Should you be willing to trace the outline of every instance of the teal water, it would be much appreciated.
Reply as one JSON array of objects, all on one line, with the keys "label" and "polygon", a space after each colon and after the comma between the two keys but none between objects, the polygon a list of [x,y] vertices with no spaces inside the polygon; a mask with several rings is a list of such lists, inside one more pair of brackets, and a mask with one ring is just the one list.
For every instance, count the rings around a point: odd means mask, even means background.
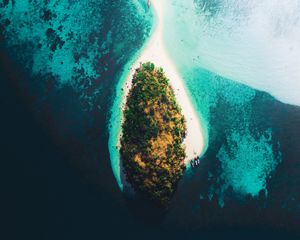
[{"label": "teal water", "polygon": [[[296,30],[300,29],[297,21],[291,26],[291,20],[296,20],[298,15],[294,8],[299,6],[299,2],[292,1],[284,4],[284,14],[293,14],[282,23],[284,17],[276,14],[283,4],[266,1],[257,4],[252,1],[185,1],[169,0],[164,2],[165,8],[165,41],[167,49],[183,77],[203,124],[207,130],[208,148],[214,148],[219,138],[224,138],[222,145],[214,150],[214,157],[220,162],[220,174],[217,181],[219,186],[217,190],[212,186],[210,191],[219,194],[221,203],[223,192],[230,187],[236,194],[258,196],[259,192],[267,189],[267,180],[274,172],[281,159],[280,150],[274,150],[279,143],[272,138],[272,128],[259,126],[259,120],[254,117],[253,103],[259,90],[266,91],[280,100],[298,104],[298,85],[294,83],[299,75],[298,60],[295,56],[299,56],[299,46],[296,42],[300,35],[293,36],[295,41],[290,41],[291,34]],[[272,9],[270,14],[262,16],[260,12],[268,6]],[[279,31],[284,28],[288,33],[276,36],[274,31]],[[265,24],[269,24],[263,35],[260,34]],[[288,51],[282,53],[287,47],[293,48],[294,52]],[[293,83],[293,91],[290,87]],[[222,107],[221,102],[226,103]],[[217,119],[216,123],[213,119]]]},{"label": "teal water", "polygon": [[29,72],[34,77],[41,77],[40,84],[44,84],[49,78],[54,79],[53,83],[56,89],[70,87],[79,95],[80,101],[86,110],[91,111],[96,108],[101,108],[105,99],[98,99],[110,92],[105,85],[112,83],[120,72],[120,65],[123,67],[127,60],[138,50],[133,47],[141,46],[149,34],[149,19],[145,18],[146,4],[141,0],[134,0],[133,4],[126,1],[86,0],[80,2],[67,0],[59,1],[23,0],[21,1],[5,1],[0,4],[0,24],[4,26],[2,33],[7,40],[5,44]]},{"label": "teal water", "polygon": [[[276,0],[251,1],[245,0],[164,0],[165,10],[165,41],[167,50],[183,79],[194,106],[204,127],[207,149],[198,168],[188,170],[179,185],[163,224],[172,230],[176,228],[190,230],[209,226],[226,224],[247,226],[251,223],[269,224],[299,227],[300,195],[299,189],[300,123],[299,90],[299,0],[280,1]],[[131,198],[124,201],[124,196],[119,190],[122,186],[120,181],[119,156],[115,146],[119,130],[121,90],[129,69],[149,37],[155,21],[144,0],[85,0],[81,1],[65,0],[60,1],[25,0],[21,1],[3,1],[0,6],[1,68],[1,83],[14,77],[7,69],[16,74],[14,83],[21,91],[20,96],[44,128],[63,156],[52,166],[48,171],[47,151],[39,151],[37,162],[43,162],[50,177],[49,204],[50,220],[46,219],[51,225],[59,226],[53,234],[67,234],[79,238],[77,231],[103,236],[98,226],[114,233],[117,224],[122,234],[130,229],[139,229],[132,217],[136,204]],[[9,53],[16,63],[15,67],[1,51]],[[37,171],[35,167],[26,164],[28,170]],[[8,105],[4,89],[3,102]],[[4,125],[9,136],[11,130]],[[15,122],[23,121],[20,116]],[[63,168],[63,161],[69,161]],[[143,208],[140,215],[146,215]],[[42,186],[34,191],[39,193]],[[31,155],[25,160],[30,162]],[[197,236],[204,233],[200,230]]]},{"label": "teal water", "polygon": [[185,1],[173,0],[165,0],[166,29],[165,35],[170,54],[178,63],[178,67],[185,69],[196,67],[201,67],[223,77],[245,84],[253,88],[267,92],[282,102],[296,105],[300,105],[300,98],[298,93],[300,89],[299,77],[300,73],[299,64],[300,47],[299,43],[300,33],[300,22],[299,18],[300,2],[296,0],[289,0],[285,1],[275,0],[252,1],[248,0],[235,0],[231,1],[217,0],[210,1],[204,0],[189,0]]},{"label": "teal water", "polygon": [[[249,193],[254,196],[262,189],[266,189],[266,180],[275,169],[279,161],[276,155],[280,153],[271,151],[273,145],[272,138],[273,129],[269,127],[255,131],[252,113],[252,102],[257,93],[253,88],[266,91],[282,100],[286,97],[294,96],[293,92],[298,89],[296,83],[290,92],[282,88],[291,86],[280,83],[294,80],[299,75],[295,57],[298,53],[299,46],[295,44],[298,31],[298,20],[294,19],[298,5],[295,1],[285,4],[282,13],[276,13],[282,4],[272,4],[267,0],[260,4],[235,1],[231,3],[220,1],[187,1],[165,0],[165,40],[167,49],[184,80],[203,126],[207,147],[214,146],[216,139],[222,135],[226,140],[220,148],[215,150],[215,156],[219,161],[223,170],[219,177],[224,183],[221,189],[231,186],[238,192]],[[105,1],[89,1],[77,3],[66,0],[44,4],[36,0],[34,4],[28,1],[10,2],[1,8],[2,22],[7,25],[5,32],[8,46],[18,52],[22,45],[23,53],[20,59],[33,76],[49,77],[54,78],[57,89],[67,86],[72,88],[78,95],[83,107],[87,110],[101,109],[108,94],[106,83],[110,77],[109,72],[115,65],[123,65],[123,70],[115,72],[113,78],[118,79],[112,104],[109,134],[109,147],[112,169],[118,183],[121,188],[119,164],[119,154],[115,146],[120,127],[120,111],[119,106],[122,96],[121,88],[129,69],[143,45],[133,51],[124,52],[129,43],[132,44],[137,36],[142,36],[144,45],[149,36],[150,30],[155,24],[152,14],[148,9],[145,1],[137,0],[128,3],[122,2],[109,4]],[[228,104],[228,114],[224,115],[227,120],[227,128],[223,130],[225,135],[216,132],[217,127],[212,120],[223,110],[218,108],[220,99]],[[267,35],[257,35],[260,27],[268,23]],[[270,5],[272,15],[261,16],[261,10]],[[127,35],[137,26],[142,26],[142,31],[135,35]],[[110,22],[106,16],[113,15],[114,21]],[[268,41],[274,51],[270,51],[266,45]],[[284,68],[279,66],[283,61],[288,62]],[[283,53],[284,47],[294,50]],[[248,176],[243,175],[242,171],[250,171]],[[281,91],[282,97],[276,93],[278,87]],[[264,135],[270,135],[271,140],[264,139]],[[245,144],[234,145],[237,140]],[[293,103],[297,103],[297,95],[293,99]],[[272,54],[280,54],[280,59]]]},{"label": "teal water", "polygon": [[[262,64],[270,59],[270,55],[265,55],[260,51],[261,45],[250,41],[249,36],[241,32],[245,20],[254,6],[240,5],[237,0],[236,5],[217,1],[213,2],[199,1],[184,1],[169,0],[164,2],[165,16],[165,44],[170,55],[182,76],[202,124],[208,150],[214,146],[220,137],[224,138],[223,144],[218,148],[214,150],[214,158],[220,162],[220,173],[216,182],[217,187],[213,184],[210,189],[211,194],[218,194],[222,204],[223,193],[229,188],[241,196],[249,194],[254,197],[267,188],[267,180],[274,172],[281,160],[279,148],[274,153],[274,145],[280,145],[272,136],[273,129],[269,127],[260,128],[253,117],[252,104],[257,94],[256,81],[260,81],[268,86],[268,90],[262,87],[258,90],[267,90],[272,94],[277,95],[270,87],[278,88],[274,81],[271,85],[267,83],[266,75],[272,71],[252,64]],[[136,58],[132,58],[125,68],[117,87],[117,94],[112,110],[109,145],[113,172],[121,189],[122,185],[120,177],[119,154],[116,148],[116,142],[120,129],[120,103],[122,96],[121,88],[128,73],[129,68]],[[278,71],[272,74],[280,81],[284,81]],[[220,102],[225,102],[227,110],[220,108]],[[233,12],[239,14],[233,19],[229,18]],[[225,125],[220,132],[219,125]],[[215,118],[223,123],[214,122]],[[252,35],[252,40],[259,41]]]}]

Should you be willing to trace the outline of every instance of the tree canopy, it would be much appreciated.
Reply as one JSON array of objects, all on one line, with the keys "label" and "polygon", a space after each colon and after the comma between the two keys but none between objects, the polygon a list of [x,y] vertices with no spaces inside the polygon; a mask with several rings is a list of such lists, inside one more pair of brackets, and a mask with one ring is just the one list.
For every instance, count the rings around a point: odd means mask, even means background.
[{"label": "tree canopy", "polygon": [[184,171],[185,148],[183,142],[186,132],[186,122],[176,101],[173,89],[171,88],[162,68],[156,68],[153,63],[148,62],[141,65],[136,71],[132,80],[132,87],[127,97],[126,105],[124,111],[124,121],[122,125],[121,147],[120,151],[127,181],[131,184],[137,193],[141,193],[145,195],[162,206],[167,206]]}]

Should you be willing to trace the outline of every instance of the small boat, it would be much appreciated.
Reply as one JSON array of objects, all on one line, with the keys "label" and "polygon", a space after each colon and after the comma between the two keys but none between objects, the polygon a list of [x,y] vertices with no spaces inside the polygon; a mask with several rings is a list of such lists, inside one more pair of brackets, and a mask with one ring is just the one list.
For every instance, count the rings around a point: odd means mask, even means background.
[{"label": "small boat", "polygon": [[149,0],[148,0],[148,7],[149,9],[151,5],[151,1]]},{"label": "small boat", "polygon": [[193,161],[192,159],[190,163],[192,167],[193,168],[194,168],[199,165],[200,165],[200,159],[201,158],[198,157],[194,158]]}]

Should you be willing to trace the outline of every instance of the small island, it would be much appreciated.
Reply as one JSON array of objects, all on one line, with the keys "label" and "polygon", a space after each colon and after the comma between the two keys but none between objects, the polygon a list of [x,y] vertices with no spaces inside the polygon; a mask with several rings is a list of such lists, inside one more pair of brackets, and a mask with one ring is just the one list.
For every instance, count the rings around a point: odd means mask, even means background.
[{"label": "small island", "polygon": [[162,68],[156,68],[153,63],[148,62],[141,65],[135,72],[133,76],[131,89],[128,94],[123,112],[124,120],[122,124],[122,135],[120,141],[121,146],[120,150],[126,181],[133,187],[136,192],[144,195],[161,206],[166,207],[174,193],[178,182],[182,176],[185,168],[184,160],[186,156],[183,142],[186,135],[186,121],[176,100],[174,93]]}]

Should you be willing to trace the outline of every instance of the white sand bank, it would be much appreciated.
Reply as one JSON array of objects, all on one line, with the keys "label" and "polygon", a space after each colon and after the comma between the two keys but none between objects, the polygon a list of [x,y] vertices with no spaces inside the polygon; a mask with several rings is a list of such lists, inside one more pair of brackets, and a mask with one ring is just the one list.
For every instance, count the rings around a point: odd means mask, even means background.
[{"label": "white sand bank", "polygon": [[[126,101],[126,96],[128,95],[135,70],[139,67],[141,63],[150,62],[154,63],[156,67],[163,67],[166,77],[170,79],[170,84],[174,90],[178,105],[182,108],[182,113],[186,119],[187,131],[186,137],[184,141],[186,148],[186,156],[185,163],[186,165],[194,158],[202,154],[204,147],[204,138],[200,122],[185,89],[183,82],[167,54],[164,47],[163,38],[163,5],[160,0],[151,0],[151,7],[155,10],[157,24],[148,43],[132,67],[128,76],[124,88],[124,95],[121,106],[123,111]],[[120,146],[120,140],[121,132],[118,141],[118,146]],[[123,114],[121,120],[123,122]]]}]

